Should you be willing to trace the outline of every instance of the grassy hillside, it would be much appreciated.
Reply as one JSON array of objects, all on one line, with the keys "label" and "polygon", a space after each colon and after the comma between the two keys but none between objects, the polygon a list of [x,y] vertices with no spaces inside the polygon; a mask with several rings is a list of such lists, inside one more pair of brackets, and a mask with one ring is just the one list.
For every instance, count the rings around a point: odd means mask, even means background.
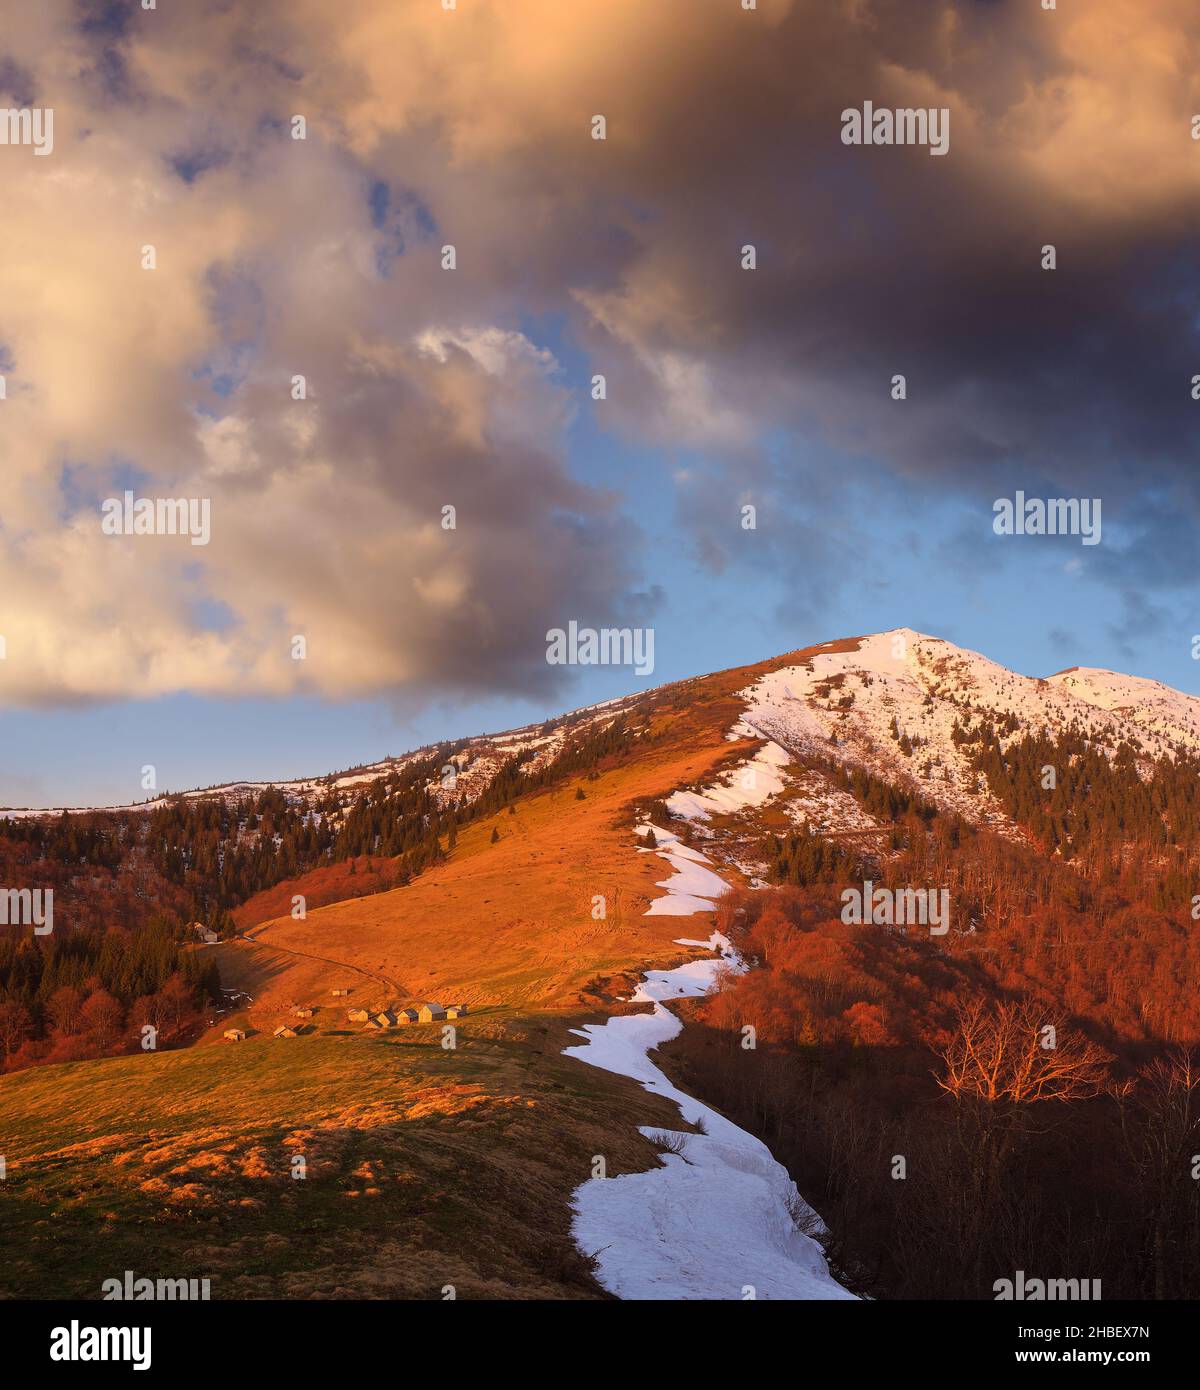
[{"label": "grassy hillside", "polygon": [[[612,1174],[653,1166],[655,1152],[630,1123],[673,1124],[673,1109],[622,1081],[558,1055],[567,1040],[564,1020],[494,1013],[462,1021],[456,1051],[443,1050],[436,1025],[377,1037],[331,1029],[287,1040],[261,1036],[238,1044],[42,1068],[7,1077],[0,1086],[0,1122],[9,1177],[0,1187],[0,1296],[98,1298],[103,1280],[123,1273],[211,1279],[212,1297],[439,1297],[449,1283],[460,1298],[603,1297],[569,1237],[569,1196],[602,1153]],[[306,1157],[307,1177],[290,1176],[296,1154]]]},{"label": "grassy hillside", "polygon": [[[355,985],[355,1001],[404,1003],[429,997],[519,1007],[576,1007],[595,1002],[607,979],[671,957],[680,924],[670,918],[643,916],[668,868],[660,860],[635,854],[631,833],[635,807],[694,782],[708,780],[725,761],[746,755],[724,737],[737,712],[728,690],[748,679],[745,671],[708,680],[675,709],[666,704],[650,721],[656,738],[592,780],[580,776],[558,787],[521,798],[513,809],[466,826],[446,863],[435,866],[404,887],[311,910],[304,921],[277,915],[253,928],[253,944],[241,939],[217,948],[223,981],[254,996],[254,1014],[263,1019],[302,1001],[319,1002],[335,987]],[[605,898],[605,918],[593,918],[593,898]],[[279,889],[261,900],[277,911],[281,904]],[[304,892],[303,881],[284,886],[284,892]]]}]

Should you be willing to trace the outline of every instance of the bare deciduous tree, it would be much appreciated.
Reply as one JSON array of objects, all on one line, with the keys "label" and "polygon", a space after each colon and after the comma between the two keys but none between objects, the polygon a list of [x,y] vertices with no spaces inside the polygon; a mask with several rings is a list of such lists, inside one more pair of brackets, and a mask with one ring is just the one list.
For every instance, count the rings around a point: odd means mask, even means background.
[{"label": "bare deciduous tree", "polygon": [[[1098,1046],[1070,1031],[1062,1017],[1049,1017],[1043,1008],[1029,1001],[989,1005],[975,1000],[958,1011],[954,1038],[939,1054],[946,1070],[937,1080],[942,1089],[957,1099],[976,1098],[995,1104],[1023,1105],[1043,1101],[1076,1101],[1097,1095],[1104,1089],[1107,1075],[1106,1056]],[[1054,1046],[1045,1046],[1047,1027],[1053,1028]]]}]

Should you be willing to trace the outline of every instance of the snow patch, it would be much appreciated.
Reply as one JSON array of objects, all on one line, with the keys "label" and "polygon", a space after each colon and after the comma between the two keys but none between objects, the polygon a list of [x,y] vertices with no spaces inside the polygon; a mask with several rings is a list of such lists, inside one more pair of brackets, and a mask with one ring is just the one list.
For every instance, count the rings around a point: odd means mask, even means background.
[{"label": "snow patch", "polygon": [[659,847],[642,851],[655,854],[669,863],[673,871],[669,878],[657,881],[656,886],[667,889],[665,896],[654,899],[643,915],[660,915],[685,916],[714,909],[715,899],[728,891],[728,884],[707,866],[710,862],[705,855],[681,842],[678,836],[647,821],[636,827],[640,836],[652,830]]},{"label": "snow patch", "polygon": [[[749,807],[757,807],[786,789],[787,782],[781,771],[792,761],[790,754],[776,743],[769,741],[752,758],[740,766],[725,773],[721,781],[698,792],[677,790],[665,803],[669,812],[688,820],[707,820],[714,815],[730,814]],[[729,731],[728,738],[759,738],[758,732],[743,720]]]},{"label": "snow patch", "polygon": [[[762,1142],[673,1085],[648,1055],[682,1030],[683,1024],[660,1001],[702,995],[713,989],[719,968],[746,969],[726,939],[715,931],[706,942],[681,937],[676,944],[705,948],[717,954],[670,970],[647,972],[633,998],[654,1005],[649,1013],[626,1015],[573,1031],[586,1042],[565,1049],[566,1055],[637,1081],[648,1091],[675,1102],[686,1122],[702,1125],[704,1133],[667,1132],[678,1137],[683,1152],[662,1154],[663,1167],[640,1173],[587,1181],[574,1193],[572,1233],[581,1250],[595,1256],[599,1282],[621,1299],[746,1299],[751,1289],[756,1299],[846,1299],[855,1297],[832,1278],[819,1244],[797,1228],[794,1213],[820,1230],[819,1219],[801,1199],[793,1181]],[[640,1132],[652,1139],[660,1132],[644,1126]]]}]

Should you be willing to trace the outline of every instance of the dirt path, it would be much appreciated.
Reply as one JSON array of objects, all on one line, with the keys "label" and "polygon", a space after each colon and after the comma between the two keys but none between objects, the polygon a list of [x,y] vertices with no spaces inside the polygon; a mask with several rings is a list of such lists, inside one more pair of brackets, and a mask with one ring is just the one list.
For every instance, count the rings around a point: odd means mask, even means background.
[{"label": "dirt path", "polygon": [[263,923],[249,929],[233,940],[244,944],[248,943],[261,949],[329,965],[355,973],[386,986],[398,995],[404,995],[405,991],[399,982],[385,975],[351,963],[311,953],[304,952],[261,941],[256,934],[265,930],[271,923]]}]

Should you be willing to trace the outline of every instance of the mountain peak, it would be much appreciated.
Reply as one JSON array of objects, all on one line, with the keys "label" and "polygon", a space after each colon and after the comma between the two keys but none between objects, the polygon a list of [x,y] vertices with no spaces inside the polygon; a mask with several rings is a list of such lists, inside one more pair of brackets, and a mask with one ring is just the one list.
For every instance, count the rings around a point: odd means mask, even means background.
[{"label": "mountain peak", "polygon": [[1046,679],[1019,674],[976,652],[906,626],[805,649],[794,663],[777,666],[744,690],[746,727],[797,755],[816,753],[871,772],[887,781],[915,784],[923,795],[977,823],[997,824],[1004,818],[983,787],[963,734],[989,724],[1005,742],[1036,734],[1081,736],[1113,757],[1121,744],[1131,745],[1146,767],[1155,759],[1172,756],[1179,747],[1200,751],[1200,700],[1154,681],[1079,666]]}]

